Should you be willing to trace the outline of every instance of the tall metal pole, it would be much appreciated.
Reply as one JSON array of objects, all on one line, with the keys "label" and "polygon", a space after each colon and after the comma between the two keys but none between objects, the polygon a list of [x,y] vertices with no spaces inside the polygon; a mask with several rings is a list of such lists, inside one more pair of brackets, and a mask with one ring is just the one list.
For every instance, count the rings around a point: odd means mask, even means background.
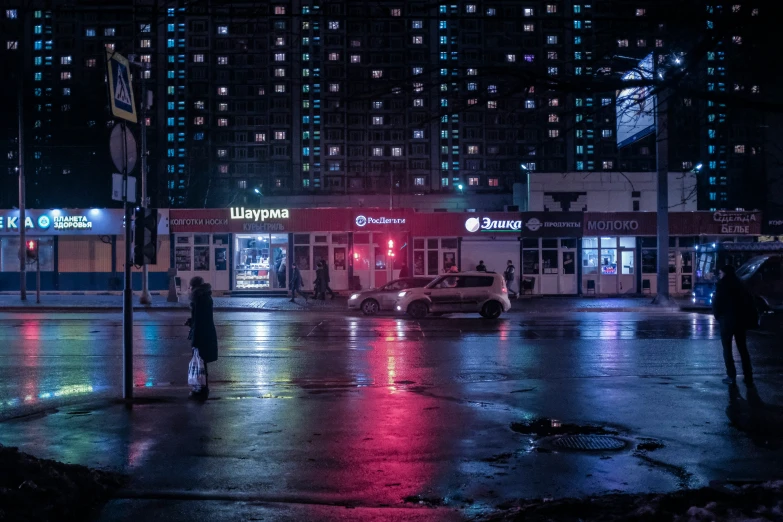
[{"label": "tall metal pole", "polygon": [[[147,163],[146,118],[147,100],[145,71],[142,71],[141,88],[141,128],[140,126],[141,139],[141,208],[145,209],[148,208],[147,193]],[[145,262],[142,267],[142,292],[140,298],[140,303],[144,305],[151,305],[151,297],[148,287],[148,266]]]},{"label": "tall metal pole", "polygon": [[128,187],[127,151],[126,128],[126,123],[122,121],[124,158],[123,173],[125,228],[124,273],[123,308],[123,399],[128,400],[133,399],[133,341],[132,332],[133,322],[131,264],[132,242],[132,207],[129,200]]},{"label": "tall metal pole", "polygon": [[658,260],[657,273],[657,295],[655,299],[656,304],[666,305],[669,301],[669,217],[668,184],[668,117],[667,113],[668,101],[668,90],[664,89],[658,93],[655,106],[657,179],[657,256]]},{"label": "tall metal pole", "polygon": [[[19,229],[20,291],[20,297],[21,301],[26,301],[27,297],[26,280],[26,265],[27,261],[26,246],[26,231],[25,227],[26,215],[25,199],[24,146],[24,121],[23,114],[24,64],[20,59],[20,68],[18,74],[18,172],[19,178],[18,180]],[[20,55],[24,52],[20,49]]]}]

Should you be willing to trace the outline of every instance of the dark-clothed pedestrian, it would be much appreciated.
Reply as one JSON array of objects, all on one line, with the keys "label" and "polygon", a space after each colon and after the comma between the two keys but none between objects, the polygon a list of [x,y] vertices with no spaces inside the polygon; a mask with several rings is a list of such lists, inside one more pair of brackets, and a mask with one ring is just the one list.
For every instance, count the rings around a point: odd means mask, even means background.
[{"label": "dark-clothed pedestrian", "polygon": [[487,272],[487,268],[483,260],[480,260],[478,265],[476,267],[476,271],[483,272]]},{"label": "dark-clothed pedestrian", "polygon": [[325,300],[326,283],[323,264],[320,260],[316,265],[316,278],[314,284],[314,298],[317,300]]},{"label": "dark-clothed pedestrian", "polygon": [[333,300],[335,296],[335,292],[331,289],[330,284],[330,279],[328,263],[325,260],[321,260],[321,264],[323,271],[322,285],[323,285],[322,291],[324,292],[324,299],[326,291],[330,294],[330,298]]},{"label": "dark-clothed pedestrian", "polygon": [[194,388],[191,392],[192,397],[205,399],[209,396],[208,377],[208,363],[215,362],[218,358],[218,346],[216,330],[213,317],[213,305],[211,285],[204,282],[202,277],[197,276],[190,279],[189,292],[191,316],[186,324],[190,327],[189,339],[193,350],[198,350],[200,356],[204,362],[206,383],[198,389]]},{"label": "dark-clothed pedestrian", "polygon": [[307,301],[307,297],[301,290],[303,285],[303,281],[299,270],[296,263],[292,263],[292,271],[290,280],[289,285],[289,289],[291,292],[291,297],[290,302],[295,302],[295,298],[297,293],[305,299],[305,303]]},{"label": "dark-clothed pedestrian", "polygon": [[401,278],[407,278],[409,275],[409,271],[408,267],[406,263],[403,263],[399,271],[399,273],[398,277]]},{"label": "dark-clothed pedestrian", "polygon": [[506,286],[511,297],[517,297],[517,292],[511,289],[515,279],[515,268],[512,260],[507,260],[507,266],[503,274],[504,279],[506,283]]},{"label": "dark-clothed pedestrian", "polygon": [[719,321],[722,346],[727,375],[723,382],[729,384],[735,384],[737,373],[732,350],[732,338],[736,341],[737,349],[740,355],[744,377],[746,385],[752,385],[753,381],[751,359],[747,348],[746,333],[749,328],[755,327],[758,319],[753,298],[736,275],[734,266],[725,266],[719,269],[719,277],[713,298],[712,305],[714,317]]}]

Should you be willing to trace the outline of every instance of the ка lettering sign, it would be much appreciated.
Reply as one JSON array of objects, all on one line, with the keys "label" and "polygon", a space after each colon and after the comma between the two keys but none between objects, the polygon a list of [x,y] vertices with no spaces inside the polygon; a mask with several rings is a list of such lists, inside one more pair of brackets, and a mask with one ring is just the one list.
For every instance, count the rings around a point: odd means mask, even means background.
[{"label": "\u043a\u0430 lettering sign", "polygon": [[480,231],[483,232],[520,232],[522,227],[522,220],[492,220],[488,217],[478,218],[473,217],[466,220],[465,225],[466,230],[472,233]]},{"label": "\u043a\u0430 lettering sign", "polygon": [[246,209],[243,207],[234,207],[230,209],[230,215],[231,219],[242,219],[256,221],[264,221],[267,219],[288,219],[290,214],[288,209]]},{"label": "\u043a\u0430 lettering sign", "polygon": [[[56,230],[88,230],[92,229],[93,223],[86,217],[81,215],[49,217],[51,216],[44,214],[34,220],[32,216],[26,216],[25,221],[25,229],[42,230],[47,230],[51,227]],[[0,216],[0,230],[19,230],[19,218],[16,216]]]}]

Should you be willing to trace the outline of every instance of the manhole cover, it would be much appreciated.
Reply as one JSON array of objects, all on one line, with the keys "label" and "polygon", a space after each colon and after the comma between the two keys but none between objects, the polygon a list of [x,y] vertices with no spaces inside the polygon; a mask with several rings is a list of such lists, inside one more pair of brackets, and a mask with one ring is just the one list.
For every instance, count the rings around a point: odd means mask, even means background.
[{"label": "manhole cover", "polygon": [[614,437],[597,435],[574,435],[559,437],[552,441],[552,445],[558,448],[574,450],[589,451],[596,451],[619,450],[625,448],[625,441]]}]

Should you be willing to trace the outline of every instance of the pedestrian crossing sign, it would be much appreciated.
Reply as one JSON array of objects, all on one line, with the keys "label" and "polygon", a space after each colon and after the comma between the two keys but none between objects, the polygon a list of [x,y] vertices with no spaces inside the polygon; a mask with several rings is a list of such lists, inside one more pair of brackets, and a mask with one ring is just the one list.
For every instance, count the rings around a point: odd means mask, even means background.
[{"label": "pedestrian crossing sign", "polygon": [[127,120],[137,124],[137,115],[135,105],[134,96],[131,84],[130,64],[126,58],[119,54],[107,50],[107,62],[109,91],[112,114],[117,117]]}]

